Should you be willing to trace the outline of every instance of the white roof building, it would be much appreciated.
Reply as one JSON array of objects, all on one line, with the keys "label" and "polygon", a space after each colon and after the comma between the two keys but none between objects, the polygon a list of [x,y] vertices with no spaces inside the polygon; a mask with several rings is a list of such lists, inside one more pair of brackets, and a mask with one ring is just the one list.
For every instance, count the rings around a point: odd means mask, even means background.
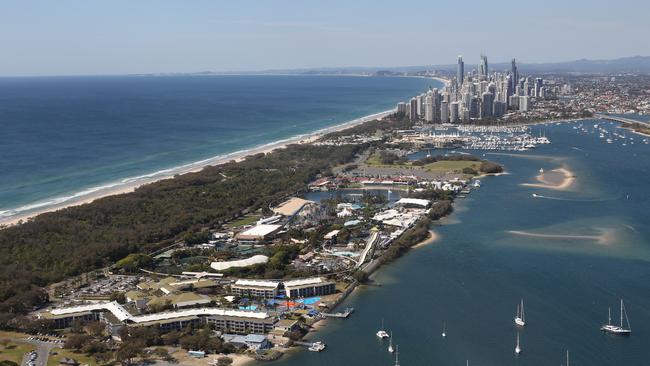
[{"label": "white roof building", "polygon": [[273,224],[260,224],[241,232],[236,237],[241,240],[261,240],[265,239],[276,232],[281,229],[283,225]]},{"label": "white roof building", "polygon": [[401,198],[400,200],[396,202],[396,205],[400,205],[405,206],[407,205],[424,207],[424,208],[428,207],[431,203],[431,201],[429,200],[424,199],[408,198]]},{"label": "white roof building", "polygon": [[256,255],[249,258],[239,260],[219,262],[212,262],[210,266],[214,269],[218,271],[223,271],[229,268],[241,267],[245,267],[250,266],[256,264],[266,263],[269,258],[264,255]]}]

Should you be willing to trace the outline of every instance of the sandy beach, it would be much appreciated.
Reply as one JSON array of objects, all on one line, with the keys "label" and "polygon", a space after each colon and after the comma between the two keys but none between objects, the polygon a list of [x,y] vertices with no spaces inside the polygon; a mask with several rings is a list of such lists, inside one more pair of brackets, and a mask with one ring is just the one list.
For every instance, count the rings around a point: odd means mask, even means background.
[{"label": "sandy beach", "polygon": [[431,230],[429,230],[429,237],[421,242],[420,242],[415,245],[411,247],[415,249],[422,247],[435,242],[439,240],[441,236],[437,233]]},{"label": "sandy beach", "polygon": [[557,190],[568,190],[574,183],[576,178],[573,172],[566,167],[562,167],[541,173],[536,177],[537,183],[522,183],[523,186]]},{"label": "sandy beach", "polygon": [[41,214],[88,203],[104,197],[132,192],[139,187],[162,180],[173,178],[176,175],[200,171],[205,167],[223,164],[233,160],[240,161],[249,156],[264,153],[268,153],[292,144],[310,143],[329,133],[340,131],[374,119],[381,119],[395,112],[395,110],[391,109],[359,118],[337,125],[321,129],[311,133],[297,136],[244,150],[222,155],[183,165],[179,167],[137,177],[124,179],[114,184],[106,184],[106,188],[92,189],[78,193],[60,203],[48,205],[43,204],[40,208],[38,203],[29,205],[37,207],[8,217],[0,217],[0,229],[21,223]]}]

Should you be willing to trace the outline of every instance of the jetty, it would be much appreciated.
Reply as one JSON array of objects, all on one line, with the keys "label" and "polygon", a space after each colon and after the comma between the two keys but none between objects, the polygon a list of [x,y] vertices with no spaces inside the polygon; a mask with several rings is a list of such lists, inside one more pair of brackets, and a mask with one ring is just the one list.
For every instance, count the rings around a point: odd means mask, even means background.
[{"label": "jetty", "polygon": [[322,313],[320,314],[324,317],[335,318],[346,318],[354,312],[354,308],[350,307],[347,307],[343,312],[331,313]]}]

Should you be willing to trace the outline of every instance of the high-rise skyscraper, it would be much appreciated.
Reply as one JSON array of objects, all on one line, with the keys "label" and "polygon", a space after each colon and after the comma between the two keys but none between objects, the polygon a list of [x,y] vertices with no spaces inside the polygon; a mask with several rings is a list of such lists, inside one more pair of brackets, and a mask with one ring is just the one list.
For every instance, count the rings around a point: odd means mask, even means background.
[{"label": "high-rise skyscraper", "polygon": [[486,56],[482,54],[480,57],[479,70],[479,78],[485,81],[488,77],[488,63],[487,56]]},{"label": "high-rise skyscraper", "polygon": [[412,121],[416,121],[418,120],[417,109],[417,100],[414,96],[414,98],[411,98],[410,103],[409,114],[411,122]]},{"label": "high-rise skyscraper", "polygon": [[519,77],[518,69],[516,64],[516,60],[513,58],[511,62],[511,90],[514,92],[517,88]]},{"label": "high-rise skyscraper", "polygon": [[457,67],[457,73],[456,77],[457,79],[457,83],[459,87],[462,86],[464,78],[464,63],[461,55],[458,56]]}]

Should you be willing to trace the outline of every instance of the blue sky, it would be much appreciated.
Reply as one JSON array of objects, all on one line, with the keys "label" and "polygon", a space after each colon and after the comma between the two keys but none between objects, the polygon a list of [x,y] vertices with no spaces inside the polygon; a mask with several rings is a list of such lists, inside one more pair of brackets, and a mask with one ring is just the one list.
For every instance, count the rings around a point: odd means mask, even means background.
[{"label": "blue sky", "polygon": [[74,1],[70,0],[36,1],[0,0],[0,75],[10,76],[19,75],[121,74],[128,73],[216,71],[242,71],[285,68],[359,66],[399,66],[453,63],[457,54],[463,54],[467,63],[475,63],[480,53],[486,53],[491,61],[506,61],[513,57],[526,62],[564,61],[582,58],[605,59],[636,55],[650,55],[650,1],[635,0],[603,1],[546,0],[442,1],[372,1],[248,0],[180,1],[148,0]]}]

